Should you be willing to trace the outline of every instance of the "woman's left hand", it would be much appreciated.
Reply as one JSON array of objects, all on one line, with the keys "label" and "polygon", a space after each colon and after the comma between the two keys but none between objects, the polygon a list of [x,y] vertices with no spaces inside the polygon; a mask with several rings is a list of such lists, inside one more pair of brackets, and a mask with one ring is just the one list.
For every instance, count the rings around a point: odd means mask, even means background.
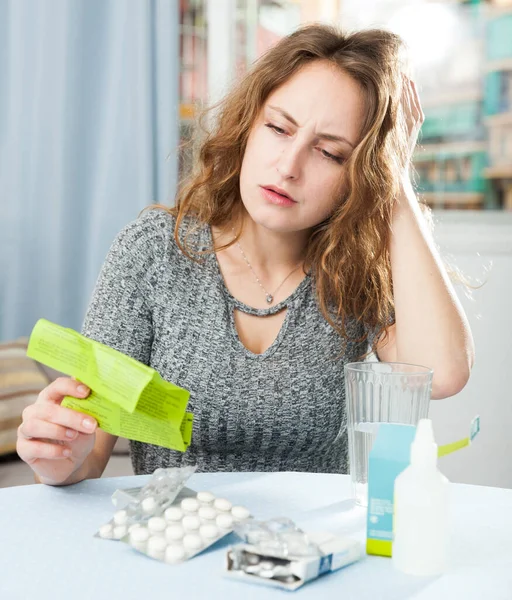
[{"label": "woman's left hand", "polygon": [[422,110],[421,105],[415,83],[404,75],[403,78],[403,85],[401,102],[407,129],[408,139],[408,151],[407,170],[412,159],[418,138],[419,132],[425,120],[425,116]]}]

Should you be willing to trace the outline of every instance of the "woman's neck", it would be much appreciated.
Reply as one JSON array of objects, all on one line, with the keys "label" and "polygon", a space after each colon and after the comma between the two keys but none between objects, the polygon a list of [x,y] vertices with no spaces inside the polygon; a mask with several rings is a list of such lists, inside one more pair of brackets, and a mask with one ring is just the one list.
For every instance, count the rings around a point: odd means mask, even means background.
[{"label": "woman's neck", "polygon": [[[255,271],[264,275],[268,274],[272,277],[301,265],[305,258],[307,245],[309,237],[309,231],[291,232],[276,232],[255,223],[248,215],[244,215],[239,244],[231,247],[232,253],[238,254],[243,261],[248,260]],[[214,243],[217,248],[232,241],[238,231],[236,225],[229,225],[222,229],[212,228]]]}]

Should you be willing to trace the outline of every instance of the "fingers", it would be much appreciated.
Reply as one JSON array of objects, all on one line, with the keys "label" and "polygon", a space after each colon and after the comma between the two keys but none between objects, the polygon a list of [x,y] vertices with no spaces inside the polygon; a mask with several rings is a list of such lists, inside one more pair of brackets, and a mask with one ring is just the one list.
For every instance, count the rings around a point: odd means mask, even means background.
[{"label": "fingers", "polygon": [[[69,378],[61,377],[45,388],[39,395],[36,403],[25,408],[22,414],[22,423],[18,429],[17,451],[21,459],[31,466],[35,472],[42,469],[43,474],[49,467],[48,459],[58,461],[58,480],[64,480],[69,474],[69,470],[75,468],[76,461],[82,459],[93,448],[97,423],[95,419],[86,414],[60,406],[64,397],[86,398],[91,391],[80,382]],[[66,458],[69,464],[65,463]],[[52,471],[54,476],[56,472]]]},{"label": "fingers", "polygon": [[417,89],[415,83],[404,74],[403,75],[402,83],[403,82],[401,98],[402,110],[404,120],[403,123],[406,128],[406,133],[408,136],[408,144],[407,149],[408,153],[407,166],[412,158],[418,139],[420,131],[425,119],[421,106]]},{"label": "fingers", "polygon": [[408,79],[404,82],[404,86],[402,96],[402,100],[404,104],[405,112],[408,117],[413,117],[414,120],[416,116],[415,113],[415,108],[411,83]]},{"label": "fingers", "polygon": [[58,404],[60,404],[65,396],[70,396],[78,398],[86,398],[90,392],[89,388],[80,382],[70,378],[64,377],[60,377],[53,382],[40,393],[38,398],[37,403],[48,402]]},{"label": "fingers", "polygon": [[412,104],[410,80],[407,77],[403,76],[403,84],[401,98],[401,104],[404,121],[404,124],[407,130],[407,134],[410,136],[414,131],[416,127],[416,117],[415,110]]},{"label": "fingers", "polygon": [[22,436],[18,436],[17,451],[21,459],[29,464],[33,464],[36,460],[43,459],[60,460],[67,459],[72,456],[72,451],[69,447],[60,444],[47,442],[42,440],[28,440]]},{"label": "fingers", "polygon": [[24,439],[41,438],[66,442],[72,441],[78,437],[79,433],[78,431],[56,424],[38,419],[31,419],[20,425],[18,432]]},{"label": "fingers", "polygon": [[414,122],[421,124],[424,122],[424,114],[422,110],[417,87],[414,81],[410,80],[407,76],[403,75],[403,83],[402,100],[404,104],[405,112],[413,118]]},{"label": "fingers", "polygon": [[46,422],[48,425],[59,426],[63,429],[72,430],[86,434],[90,434],[94,432],[97,426],[97,422],[91,416],[48,402],[31,405],[25,408],[22,414],[22,431],[26,436],[37,437],[47,437],[51,439],[61,439],[60,437],[54,438],[50,435],[39,436],[30,434],[30,431],[38,431],[44,426],[39,422]]},{"label": "fingers", "polygon": [[416,85],[414,81],[411,81],[411,86],[414,105],[416,109],[420,122],[423,123],[425,117],[422,109],[420,100]]}]

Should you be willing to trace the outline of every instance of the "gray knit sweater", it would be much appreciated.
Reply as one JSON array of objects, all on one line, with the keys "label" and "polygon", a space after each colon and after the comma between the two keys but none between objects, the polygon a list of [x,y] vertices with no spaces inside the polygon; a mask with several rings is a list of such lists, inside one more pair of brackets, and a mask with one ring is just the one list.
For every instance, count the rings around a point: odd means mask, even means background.
[{"label": "gray knit sweater", "polygon": [[[165,379],[189,390],[191,395],[187,410],[194,413],[192,442],[186,453],[133,441],[129,445],[135,474],[149,473],[158,467],[198,464],[198,471],[301,471],[347,473],[347,445],[343,365],[363,355],[368,345],[349,342],[340,359],[340,338],[324,319],[317,306],[311,277],[307,276],[286,300],[268,309],[256,310],[236,300],[228,291],[221,275],[215,254],[208,254],[200,265],[186,257],[178,248],[173,237],[175,219],[162,210],[150,210],[124,228],[113,243],[102,269],[85,318],[83,334],[153,367]],[[285,307],[287,311],[283,325],[275,341],[263,354],[257,355],[246,349],[238,338],[233,316],[234,309],[261,316],[273,314]],[[211,229],[204,225],[191,238],[197,248],[211,248]],[[363,328],[354,322],[349,330],[355,339],[362,334]]]}]

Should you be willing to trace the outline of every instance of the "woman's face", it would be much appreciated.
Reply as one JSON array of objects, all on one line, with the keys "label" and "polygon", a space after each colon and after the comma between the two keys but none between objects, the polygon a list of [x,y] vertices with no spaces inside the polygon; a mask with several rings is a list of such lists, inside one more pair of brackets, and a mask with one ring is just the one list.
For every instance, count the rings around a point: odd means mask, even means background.
[{"label": "woman's face", "polygon": [[304,67],[270,95],[250,132],[240,175],[240,190],[243,203],[249,215],[258,224],[273,231],[290,232],[307,230],[324,221],[333,211],[338,201],[340,186],[342,193],[346,162],[359,140],[365,109],[363,98],[359,85],[351,77],[328,63],[318,61]]}]

